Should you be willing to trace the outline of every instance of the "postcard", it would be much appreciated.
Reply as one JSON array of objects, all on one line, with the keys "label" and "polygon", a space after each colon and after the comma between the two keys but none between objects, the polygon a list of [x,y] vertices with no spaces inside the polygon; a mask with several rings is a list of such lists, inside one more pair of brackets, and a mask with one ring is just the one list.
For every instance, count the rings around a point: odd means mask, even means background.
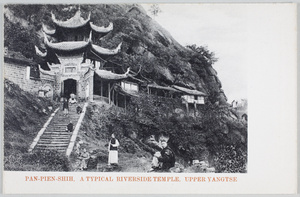
[{"label": "postcard", "polygon": [[226,3],[122,4],[80,4],[3,4],[3,73],[4,77],[3,90],[3,193],[8,194],[293,194],[297,193],[297,9],[296,3],[230,4]]}]

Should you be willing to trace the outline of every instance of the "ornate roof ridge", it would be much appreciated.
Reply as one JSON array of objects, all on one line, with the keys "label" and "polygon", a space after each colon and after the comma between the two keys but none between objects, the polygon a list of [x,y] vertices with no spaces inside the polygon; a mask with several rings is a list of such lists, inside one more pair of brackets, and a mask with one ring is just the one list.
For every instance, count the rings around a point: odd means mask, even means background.
[{"label": "ornate roof ridge", "polygon": [[101,26],[97,26],[92,23],[94,22],[89,22],[90,25],[92,30],[93,30],[98,33],[107,33],[113,30],[113,23],[110,22],[108,26],[107,27]]},{"label": "ornate roof ridge", "polygon": [[56,19],[55,15],[51,12],[52,19],[55,24],[61,27],[68,28],[76,28],[81,27],[85,25],[90,21],[90,17],[91,13],[89,13],[89,15],[87,19],[86,20],[82,17],[81,16],[81,12],[79,9],[75,14],[74,16],[69,19],[65,21],[61,21]]}]

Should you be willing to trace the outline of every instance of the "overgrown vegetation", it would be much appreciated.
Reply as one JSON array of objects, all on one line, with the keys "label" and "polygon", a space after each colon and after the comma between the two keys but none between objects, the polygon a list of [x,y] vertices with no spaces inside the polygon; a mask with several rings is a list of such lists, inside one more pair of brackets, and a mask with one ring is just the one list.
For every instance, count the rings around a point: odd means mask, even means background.
[{"label": "overgrown vegetation", "polygon": [[5,156],[4,158],[4,162],[5,170],[20,171],[71,171],[71,165],[69,159],[64,155],[55,151],[43,151],[45,152],[24,153],[10,154]]},{"label": "overgrown vegetation", "polygon": [[[174,150],[177,156],[177,162],[187,167],[193,160],[209,161],[210,165],[217,168],[217,172],[246,172],[247,156],[247,125],[238,120],[231,117],[231,112],[226,106],[222,107],[208,103],[199,108],[200,114],[196,117],[187,116],[180,99],[170,99],[149,95],[141,95],[137,98],[132,98],[130,104],[125,113],[113,108],[105,109],[104,105],[95,111],[105,111],[104,115],[96,114],[92,107],[88,109],[84,125],[85,129],[89,131],[88,136],[89,139],[100,139],[104,138],[108,139],[112,132],[116,133],[122,144],[121,152],[134,154],[138,153],[142,150],[152,154],[160,149],[154,144],[146,140],[152,135],[157,136],[162,132],[168,133],[171,137],[169,143],[170,147]],[[231,149],[226,149],[223,147],[231,147]]]},{"label": "overgrown vegetation", "polygon": [[[186,166],[194,159],[208,160],[211,165],[215,166],[218,172],[245,172],[247,158],[247,125],[234,116],[226,101],[226,97],[222,90],[222,86],[212,65],[217,59],[214,53],[209,51],[207,47],[192,45],[185,48],[180,45],[162,28],[143,12],[141,8],[129,5],[98,4],[100,5],[82,5],[81,9],[84,19],[91,11],[91,21],[100,26],[107,26],[109,21],[114,23],[114,30],[95,43],[108,48],[114,48],[122,41],[121,52],[106,62],[117,67],[123,72],[130,66],[133,72],[138,72],[140,68],[139,77],[150,83],[156,83],[160,85],[178,85],[206,92],[208,96],[206,104],[198,107],[199,113],[195,118],[187,115],[180,99],[170,99],[148,95],[141,95],[137,98],[132,98],[126,113],[119,109],[105,105],[92,105],[88,107],[79,137],[91,151],[97,151],[100,163],[105,164],[107,149],[107,143],[111,132],[115,132],[120,140],[121,145],[120,150],[122,159],[129,165],[123,170],[142,171],[146,169],[131,165],[135,160],[146,166],[151,159],[151,155],[158,147],[146,141],[152,135],[156,136],[162,131],[166,132],[171,136],[169,144],[176,153],[177,161]],[[37,132],[48,117],[49,112],[44,113],[43,109],[49,105],[55,105],[24,92],[9,82],[5,82],[5,95],[4,146],[5,169],[22,170],[40,169],[69,170],[69,165],[65,158],[53,153],[38,153],[41,155],[28,155],[27,150]],[[5,16],[4,44],[8,49],[21,52],[27,57],[32,58],[37,62],[41,62],[34,53],[34,45],[44,49],[41,27],[43,22],[50,27],[55,27],[51,21],[51,10],[59,20],[65,20],[73,16],[78,9],[78,5],[8,5],[6,6],[12,13],[11,17]],[[48,162],[51,160],[41,161],[36,157],[47,157],[56,161],[57,168]],[[39,167],[33,167],[31,161],[39,161]],[[77,160],[75,155],[70,161]]]},{"label": "overgrown vegetation", "polygon": [[24,91],[18,86],[6,79],[4,82],[4,152],[4,170],[19,170],[23,171],[38,170],[44,171],[48,169],[55,171],[63,171],[67,170],[67,164],[65,159],[61,156],[53,152],[38,153],[30,154],[28,152],[29,147],[38,132],[56,107],[58,107],[57,104],[46,99],[42,98],[38,98],[30,93]]}]

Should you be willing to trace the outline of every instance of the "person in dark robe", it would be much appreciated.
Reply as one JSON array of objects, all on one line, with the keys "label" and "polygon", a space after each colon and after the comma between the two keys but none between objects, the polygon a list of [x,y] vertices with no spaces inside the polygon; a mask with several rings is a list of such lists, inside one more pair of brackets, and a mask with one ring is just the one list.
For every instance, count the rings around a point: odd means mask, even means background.
[{"label": "person in dark robe", "polygon": [[82,108],[79,106],[77,106],[76,110],[77,114],[83,113],[82,112]]},{"label": "person in dark robe", "polygon": [[162,163],[161,164],[159,167],[159,171],[166,172],[168,172],[170,168],[174,167],[175,165],[175,155],[173,151],[168,145],[169,136],[167,134],[163,133],[164,134],[161,134],[159,138],[159,142],[162,148],[162,149],[158,155],[157,153],[153,156],[157,158],[158,162]]},{"label": "person in dark robe", "polygon": [[66,131],[69,132],[73,132],[73,126],[74,128],[72,121],[70,121],[70,122],[67,126]]},{"label": "person in dark robe", "polygon": [[64,116],[67,116],[69,112],[69,107],[68,100],[65,98],[64,97],[63,108]]}]

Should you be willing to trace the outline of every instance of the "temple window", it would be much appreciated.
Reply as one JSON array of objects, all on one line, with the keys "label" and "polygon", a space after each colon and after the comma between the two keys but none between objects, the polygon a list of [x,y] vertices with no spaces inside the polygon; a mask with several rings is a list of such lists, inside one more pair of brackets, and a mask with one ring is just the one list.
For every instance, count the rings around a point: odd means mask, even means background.
[{"label": "temple window", "polygon": [[65,73],[76,73],[76,67],[65,67]]},{"label": "temple window", "polygon": [[127,82],[121,82],[121,86],[123,90],[128,91],[138,92],[139,90],[138,89],[138,85],[133,83]]},{"label": "temple window", "polygon": [[[30,68],[27,67],[27,72],[26,79],[35,79],[39,79],[40,77],[40,73],[38,67],[36,65],[32,66],[34,65],[30,66]],[[28,78],[28,74],[29,74],[29,78]]]},{"label": "temple window", "polygon": [[200,104],[204,104],[204,97],[203,96],[199,96],[198,98],[198,102],[196,103]]}]

